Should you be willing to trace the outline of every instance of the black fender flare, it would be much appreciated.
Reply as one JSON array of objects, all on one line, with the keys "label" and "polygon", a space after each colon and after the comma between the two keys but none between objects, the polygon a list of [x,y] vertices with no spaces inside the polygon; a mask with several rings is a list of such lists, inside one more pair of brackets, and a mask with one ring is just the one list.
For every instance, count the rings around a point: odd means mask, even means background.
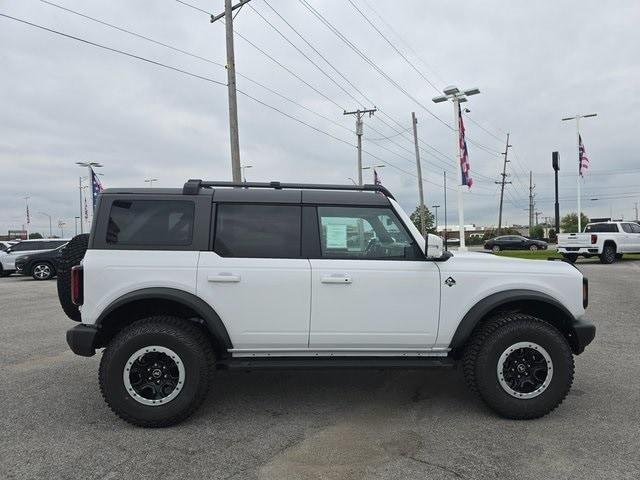
[{"label": "black fender flare", "polygon": [[100,328],[104,319],[117,309],[135,301],[159,299],[170,300],[183,305],[196,312],[199,317],[203,319],[209,332],[220,342],[220,346],[225,350],[233,348],[227,330],[218,314],[207,302],[193,294],[182,290],[164,287],[150,287],[129,292],[115,300],[106,308],[102,312],[95,322],[96,326]]},{"label": "black fender flare", "polygon": [[559,310],[563,315],[563,326],[565,331],[571,329],[571,323],[574,317],[569,310],[556,299],[547,294],[533,290],[521,289],[513,289],[495,293],[488,296],[478,302],[466,313],[459,325],[450,343],[450,348],[454,349],[463,347],[477,325],[487,314],[493,310],[507,304],[521,302],[536,302]]}]

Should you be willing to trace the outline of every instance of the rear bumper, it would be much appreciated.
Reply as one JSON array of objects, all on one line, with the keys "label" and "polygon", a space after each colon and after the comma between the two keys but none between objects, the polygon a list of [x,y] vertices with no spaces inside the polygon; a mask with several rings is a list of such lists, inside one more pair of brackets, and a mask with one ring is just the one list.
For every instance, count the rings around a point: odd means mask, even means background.
[{"label": "rear bumper", "polygon": [[590,321],[583,319],[574,319],[572,326],[573,333],[575,337],[574,353],[579,354],[583,352],[586,346],[590,344],[595,337],[596,329],[595,325]]},{"label": "rear bumper", "polygon": [[591,255],[595,255],[599,254],[598,247],[558,247],[557,251],[561,254]]},{"label": "rear bumper", "polygon": [[77,355],[89,357],[95,355],[95,347],[98,334],[98,330],[94,325],[79,324],[68,330],[66,334],[66,340],[71,350]]}]

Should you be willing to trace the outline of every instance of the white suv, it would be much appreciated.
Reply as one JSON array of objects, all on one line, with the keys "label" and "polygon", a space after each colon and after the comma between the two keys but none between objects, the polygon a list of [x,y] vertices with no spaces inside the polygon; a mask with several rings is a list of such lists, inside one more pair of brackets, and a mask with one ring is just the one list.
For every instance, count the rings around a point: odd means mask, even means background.
[{"label": "white suv", "polygon": [[182,189],[107,189],[99,198],[90,238],[78,236],[66,247],[59,269],[58,287],[62,306],[71,318],[82,322],[67,332],[68,344],[76,354],[88,356],[105,346],[99,373],[101,391],[110,408],[126,421],[143,426],[167,426],[188,417],[204,399],[216,368],[319,367],[422,367],[462,365],[468,384],[493,410],[506,417],[520,419],[542,417],[565,399],[573,379],[574,359],[595,336],[595,326],[583,319],[588,297],[588,282],[577,269],[566,263],[509,259],[481,253],[443,253],[440,240],[430,235],[427,243],[385,187],[262,183],[235,184],[189,180]]}]

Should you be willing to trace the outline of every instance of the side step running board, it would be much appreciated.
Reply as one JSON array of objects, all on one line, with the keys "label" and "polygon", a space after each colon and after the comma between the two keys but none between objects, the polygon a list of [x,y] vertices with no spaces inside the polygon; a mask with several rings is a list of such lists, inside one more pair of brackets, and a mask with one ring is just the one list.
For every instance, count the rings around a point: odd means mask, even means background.
[{"label": "side step running board", "polygon": [[433,368],[451,368],[455,366],[455,361],[446,357],[424,357],[418,358],[396,357],[355,358],[351,357],[295,357],[285,358],[230,358],[217,361],[216,367],[220,369],[326,369],[334,368],[371,369],[389,369],[393,368],[408,369]]}]

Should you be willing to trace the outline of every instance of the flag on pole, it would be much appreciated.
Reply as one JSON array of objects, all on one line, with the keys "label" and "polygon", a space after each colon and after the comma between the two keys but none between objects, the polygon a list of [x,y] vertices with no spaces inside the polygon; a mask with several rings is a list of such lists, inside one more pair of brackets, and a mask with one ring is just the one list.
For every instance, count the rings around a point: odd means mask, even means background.
[{"label": "flag on pole", "polygon": [[30,216],[28,202],[26,205],[26,222],[28,226],[30,223]]},{"label": "flag on pole", "polygon": [[103,187],[100,181],[99,180],[97,175],[92,168],[90,168],[91,172],[92,193],[93,207],[95,209],[98,194],[99,194],[103,191]]},{"label": "flag on pole", "polygon": [[470,168],[468,156],[468,150],[466,141],[465,136],[465,130],[460,106],[458,103],[458,111],[459,117],[458,121],[459,125],[459,138],[460,160],[460,164],[462,181],[461,184],[467,186],[471,188],[473,184],[473,180],[470,176]]},{"label": "flag on pole", "polygon": [[582,141],[581,135],[579,135],[579,175],[583,177],[585,172],[589,167],[589,160],[586,154],[586,151]]},{"label": "flag on pole", "polygon": [[84,215],[85,221],[89,222],[88,221],[88,209],[86,195],[84,198]]},{"label": "flag on pole", "polygon": [[374,184],[377,185],[381,185],[380,177],[379,176],[376,170],[375,169],[373,170],[374,174]]}]

